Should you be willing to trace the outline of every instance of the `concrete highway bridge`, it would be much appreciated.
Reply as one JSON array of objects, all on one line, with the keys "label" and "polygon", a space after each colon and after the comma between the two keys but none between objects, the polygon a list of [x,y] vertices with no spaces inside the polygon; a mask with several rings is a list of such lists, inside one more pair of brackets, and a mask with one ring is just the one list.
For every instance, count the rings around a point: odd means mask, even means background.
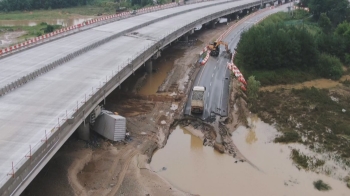
[{"label": "concrete highway bridge", "polygon": [[175,5],[162,10],[133,15],[127,13],[125,17],[96,21],[94,26],[85,26],[79,30],[75,27],[71,33],[67,32],[60,35],[52,35],[48,41],[39,40],[35,46],[25,48],[2,51],[0,57],[0,195],[19,195],[78,127],[85,123],[86,119],[99,103],[103,102],[106,97],[137,69],[145,64],[150,71],[152,67],[152,59],[157,58],[165,47],[182,37],[184,38],[193,32],[195,27],[205,24],[215,26],[215,20],[220,17],[235,18],[239,15],[245,14],[259,8],[263,4],[272,3],[276,0],[244,0],[238,1],[216,0],[214,1],[199,2],[188,5]]}]

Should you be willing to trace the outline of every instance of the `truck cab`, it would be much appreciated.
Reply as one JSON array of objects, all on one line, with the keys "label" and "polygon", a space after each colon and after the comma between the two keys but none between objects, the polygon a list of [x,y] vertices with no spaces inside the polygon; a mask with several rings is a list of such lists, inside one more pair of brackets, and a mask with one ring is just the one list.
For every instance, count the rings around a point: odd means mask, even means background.
[{"label": "truck cab", "polygon": [[203,113],[204,109],[204,96],[206,88],[202,86],[194,86],[192,90],[191,105],[191,113],[194,113],[199,114]]}]

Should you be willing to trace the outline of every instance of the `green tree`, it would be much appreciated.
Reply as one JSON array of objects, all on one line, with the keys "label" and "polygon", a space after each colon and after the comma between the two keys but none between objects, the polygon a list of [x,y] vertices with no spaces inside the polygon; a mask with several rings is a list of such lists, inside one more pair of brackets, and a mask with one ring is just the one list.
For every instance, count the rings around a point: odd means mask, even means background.
[{"label": "green tree", "polygon": [[349,5],[349,1],[347,0],[310,0],[308,4],[310,9],[310,12],[313,13],[314,18],[317,20],[320,18],[322,12],[327,14],[334,26],[340,23],[349,17],[350,13]]},{"label": "green tree", "polygon": [[320,76],[328,78],[335,80],[339,79],[342,76],[343,72],[342,65],[341,61],[337,57],[327,54],[324,53],[320,55],[319,61],[318,72]]},{"label": "green tree", "polygon": [[247,85],[247,95],[249,100],[253,102],[258,98],[258,95],[259,89],[261,85],[259,81],[255,80],[255,76],[251,76],[248,78]]},{"label": "green tree", "polygon": [[318,25],[322,28],[323,32],[327,34],[331,32],[332,26],[332,24],[330,20],[325,13],[322,13],[320,16],[319,20],[318,21]]}]

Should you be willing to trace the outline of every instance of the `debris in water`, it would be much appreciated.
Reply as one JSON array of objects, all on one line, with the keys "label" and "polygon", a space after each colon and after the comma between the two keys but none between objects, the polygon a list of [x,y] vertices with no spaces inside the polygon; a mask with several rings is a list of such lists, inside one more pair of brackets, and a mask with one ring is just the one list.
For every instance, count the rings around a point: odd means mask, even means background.
[{"label": "debris in water", "polygon": [[166,124],[166,122],[167,121],[163,120],[161,122],[162,125]]}]

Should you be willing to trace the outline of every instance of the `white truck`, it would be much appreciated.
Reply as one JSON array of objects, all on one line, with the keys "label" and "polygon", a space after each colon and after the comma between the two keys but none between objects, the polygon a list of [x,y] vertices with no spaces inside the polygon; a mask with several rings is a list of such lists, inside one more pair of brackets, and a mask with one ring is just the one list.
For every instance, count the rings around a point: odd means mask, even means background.
[{"label": "white truck", "polygon": [[195,113],[199,114],[203,113],[204,107],[204,96],[206,88],[202,86],[194,86],[193,89],[191,100],[191,113]]}]

